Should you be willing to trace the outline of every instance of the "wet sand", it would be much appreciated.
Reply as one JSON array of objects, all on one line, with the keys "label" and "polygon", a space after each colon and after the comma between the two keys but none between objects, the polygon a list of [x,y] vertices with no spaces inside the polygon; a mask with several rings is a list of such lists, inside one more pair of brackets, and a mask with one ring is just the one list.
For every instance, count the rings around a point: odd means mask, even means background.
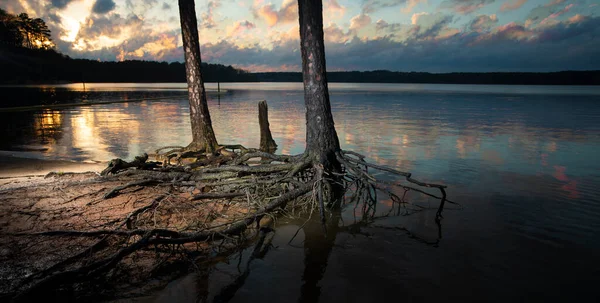
[{"label": "wet sand", "polygon": [[15,187],[26,186],[45,183],[44,176],[51,172],[61,173],[72,172],[76,173],[81,172],[99,172],[106,168],[107,163],[97,163],[79,162],[59,160],[49,160],[33,158],[25,158],[19,153],[0,151],[0,190]]}]

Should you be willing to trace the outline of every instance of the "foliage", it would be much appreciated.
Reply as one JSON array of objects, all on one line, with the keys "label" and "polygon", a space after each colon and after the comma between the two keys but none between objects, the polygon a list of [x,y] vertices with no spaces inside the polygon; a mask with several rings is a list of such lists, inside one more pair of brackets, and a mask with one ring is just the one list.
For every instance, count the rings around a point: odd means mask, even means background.
[{"label": "foliage", "polygon": [[18,15],[14,15],[0,9],[0,40],[7,44],[34,49],[53,49],[55,45],[52,41],[51,36],[51,32],[45,22],[40,18],[30,18],[25,12]]}]

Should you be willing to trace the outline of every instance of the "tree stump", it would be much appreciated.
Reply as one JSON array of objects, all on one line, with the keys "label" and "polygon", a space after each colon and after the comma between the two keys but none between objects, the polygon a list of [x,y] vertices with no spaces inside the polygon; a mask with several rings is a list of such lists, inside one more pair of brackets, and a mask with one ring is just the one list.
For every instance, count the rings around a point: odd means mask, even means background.
[{"label": "tree stump", "polygon": [[271,133],[268,120],[268,108],[266,100],[263,100],[258,103],[259,113],[260,137],[260,145],[259,149],[264,152],[273,153],[277,149],[277,145],[273,139]]}]

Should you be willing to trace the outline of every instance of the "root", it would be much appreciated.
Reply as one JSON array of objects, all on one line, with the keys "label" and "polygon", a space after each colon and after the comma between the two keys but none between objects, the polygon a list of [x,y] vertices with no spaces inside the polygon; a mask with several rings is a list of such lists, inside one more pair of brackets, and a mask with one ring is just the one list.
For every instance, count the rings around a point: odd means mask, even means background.
[{"label": "root", "polygon": [[121,186],[116,187],[112,189],[112,190],[105,194],[103,198],[106,199],[114,197],[118,195],[120,191],[121,191],[128,188],[136,186],[143,186],[151,184],[156,184],[156,180],[151,180],[147,179],[149,180],[144,180],[134,181]]},{"label": "root", "polygon": [[[153,253],[157,256],[169,251],[167,259],[190,250],[219,249],[224,245],[234,250],[265,216],[274,218],[278,215],[306,211],[311,213],[318,208],[320,221],[326,234],[326,221],[329,208],[354,205],[355,209],[361,207],[362,223],[375,221],[379,192],[391,198],[393,204],[387,215],[392,214],[397,204],[397,214],[402,208],[410,213],[420,211],[419,207],[407,208],[406,193],[410,189],[441,201],[435,217],[438,224],[446,201],[445,185],[422,182],[412,178],[410,173],[366,162],[364,156],[351,151],[340,151],[335,155],[342,168],[339,172],[329,172],[319,163],[315,163],[305,155],[275,155],[237,145],[222,145],[215,154],[192,154],[179,147],[169,147],[156,150],[157,154],[166,149],[171,149],[162,155],[169,157],[176,152],[180,160],[182,155],[198,157],[195,162],[186,166],[171,166],[168,161],[160,165],[155,162],[147,163],[148,155],[140,156],[130,163],[116,158],[95,182],[121,182],[87,206],[100,209],[97,217],[103,220],[102,229],[59,229],[34,232],[17,232],[8,235],[16,239],[35,239],[48,238],[57,239],[63,243],[89,243],[76,253],[23,279],[12,292],[19,294],[13,300],[28,300],[31,296],[69,285],[87,283],[110,273],[115,274],[123,266],[133,266],[138,258],[149,258]],[[104,219],[101,214],[104,203],[131,203],[123,197],[131,192],[132,186],[144,193],[153,189],[156,193],[139,200],[150,201],[118,217]],[[408,184],[377,179],[368,169],[381,171],[403,178]],[[437,196],[412,186],[440,189],[441,196]],[[147,185],[166,185],[170,190],[156,194],[157,188]],[[67,208],[64,212],[77,215],[79,210]],[[258,164],[250,161],[257,158],[261,160]],[[68,202],[84,197],[80,195]],[[393,189],[404,191],[401,195]]]}]

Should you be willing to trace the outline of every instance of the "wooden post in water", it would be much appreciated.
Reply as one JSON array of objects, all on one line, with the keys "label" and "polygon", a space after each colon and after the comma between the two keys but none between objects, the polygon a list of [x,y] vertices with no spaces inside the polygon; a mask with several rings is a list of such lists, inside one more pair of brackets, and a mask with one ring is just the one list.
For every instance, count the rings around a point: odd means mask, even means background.
[{"label": "wooden post in water", "polygon": [[218,82],[218,93],[220,96],[220,82]]},{"label": "wooden post in water", "polygon": [[268,108],[266,100],[263,100],[258,103],[259,112],[260,138],[260,151],[272,153],[277,149],[277,145],[273,139],[271,133],[268,120]]}]

